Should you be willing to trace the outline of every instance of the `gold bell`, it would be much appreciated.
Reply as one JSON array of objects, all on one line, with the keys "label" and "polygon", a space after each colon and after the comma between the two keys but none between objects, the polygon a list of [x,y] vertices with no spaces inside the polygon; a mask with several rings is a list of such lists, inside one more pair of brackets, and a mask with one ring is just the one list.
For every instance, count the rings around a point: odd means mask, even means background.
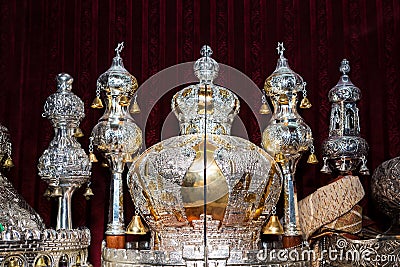
[{"label": "gold bell", "polygon": [[109,166],[107,162],[103,161],[101,164],[102,167],[108,168]]},{"label": "gold bell", "polygon": [[279,153],[275,155],[275,161],[279,163],[281,163],[285,162],[285,156],[281,153]]},{"label": "gold bell", "polygon": [[81,129],[79,127],[75,129],[75,131],[74,136],[78,138],[81,137],[85,136],[84,135]]},{"label": "gold bell", "polygon": [[122,95],[119,101],[119,103],[120,105],[126,107],[124,106],[129,106],[130,102],[129,98],[125,95]]},{"label": "gold bell", "polygon": [[263,115],[270,114],[270,110],[266,103],[263,103],[260,108],[259,113]]},{"label": "gold bell", "polygon": [[77,267],[81,266],[81,259],[80,255],[77,255],[76,260],[76,264],[73,266]]},{"label": "gold bell", "polygon": [[100,98],[98,97],[100,96],[96,96],[96,97],[93,101],[91,105],[92,108],[100,109],[103,108],[103,104]]},{"label": "gold bell", "polygon": [[19,267],[21,266],[18,261],[18,260],[14,258],[9,261],[9,265],[7,266],[12,267]]},{"label": "gold bell", "polygon": [[146,234],[148,230],[143,224],[140,216],[138,215],[134,215],[126,230],[126,234],[139,235],[144,235]]},{"label": "gold bell", "polygon": [[46,263],[44,258],[42,257],[38,258],[38,259],[35,264],[35,267],[47,267],[48,265]]},{"label": "gold bell", "polygon": [[123,158],[123,162],[126,162],[124,163],[129,162],[133,162],[133,158],[132,158],[131,154],[125,154]]},{"label": "gold bell", "polygon": [[137,114],[141,112],[140,108],[136,100],[136,98],[130,110],[130,113],[135,114]]},{"label": "gold bell", "polygon": [[9,168],[14,167],[13,161],[12,160],[10,156],[8,156],[3,165],[4,168]]},{"label": "gold bell", "polygon": [[307,109],[312,107],[312,104],[310,102],[307,97],[304,97],[301,101],[300,108]]},{"label": "gold bell", "polygon": [[277,215],[271,215],[268,222],[264,227],[263,230],[263,234],[274,235],[282,235],[284,232],[283,228],[281,224]]},{"label": "gold bell", "polygon": [[279,104],[283,104],[287,105],[289,102],[288,96],[285,94],[281,94],[278,99]]},{"label": "gold bell", "polygon": [[315,154],[313,153],[311,153],[308,158],[307,163],[312,164],[317,164],[318,162],[318,160]]},{"label": "gold bell", "polygon": [[93,195],[94,197],[94,194],[92,190],[88,185],[83,195],[84,196],[86,200],[89,200]]},{"label": "gold bell", "polygon": [[51,195],[51,192],[49,188],[47,188],[44,193],[43,195],[46,199],[50,199]]},{"label": "gold bell", "polygon": [[53,191],[50,196],[53,197],[62,197],[63,193],[62,195],[62,188],[60,186],[56,186],[53,190]]},{"label": "gold bell", "polygon": [[97,162],[98,162],[98,161],[94,153],[92,152],[89,153],[89,158],[90,162],[94,163]]}]

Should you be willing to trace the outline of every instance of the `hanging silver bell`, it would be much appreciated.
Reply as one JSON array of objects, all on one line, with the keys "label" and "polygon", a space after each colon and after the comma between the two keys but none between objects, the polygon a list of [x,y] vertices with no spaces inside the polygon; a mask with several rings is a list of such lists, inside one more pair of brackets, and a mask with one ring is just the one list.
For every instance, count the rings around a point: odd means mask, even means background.
[{"label": "hanging silver bell", "polygon": [[362,164],[359,171],[361,173],[359,174],[366,175],[370,175],[370,173],[368,167],[366,165],[367,160],[366,160],[364,156],[362,159]]},{"label": "hanging silver bell", "polygon": [[333,172],[332,171],[328,165],[327,161],[327,157],[325,157],[323,158],[324,164],[320,171],[323,173],[329,174]]}]

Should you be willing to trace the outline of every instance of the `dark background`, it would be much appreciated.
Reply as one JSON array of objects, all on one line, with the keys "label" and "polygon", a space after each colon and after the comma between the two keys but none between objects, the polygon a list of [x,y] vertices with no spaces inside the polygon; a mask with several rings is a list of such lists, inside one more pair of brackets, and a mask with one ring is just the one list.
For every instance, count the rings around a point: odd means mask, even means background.
[{"label": "dark background", "polygon": [[[122,53],[125,67],[142,83],[152,75],[165,68],[179,63],[197,60],[202,45],[210,44],[214,51],[213,57],[219,62],[229,65],[245,73],[261,88],[266,77],[274,70],[277,58],[276,49],[277,41],[283,41],[286,48],[285,55],[289,60],[291,67],[307,81],[308,96],[313,105],[312,109],[300,112],[313,131],[317,154],[320,154],[321,143],[328,135],[330,105],[326,94],[337,82],[340,76],[338,68],[342,59],[347,58],[351,65],[351,79],[362,91],[363,96],[359,104],[362,135],[369,144],[368,165],[372,171],[382,162],[400,154],[400,80],[400,41],[399,32],[400,2],[396,0],[342,0],[240,1],[216,0],[126,1],[88,1],[22,0],[16,1],[0,0],[0,122],[10,130],[13,146],[13,159],[16,166],[7,175],[17,189],[44,219],[47,225],[55,226],[55,202],[41,197],[47,185],[36,175],[38,159],[53,137],[53,130],[49,122],[41,117],[45,99],[55,91],[55,75],[66,71],[74,77],[73,92],[84,100],[86,116],[81,125],[85,136],[80,141],[86,150],[90,133],[103,111],[88,108],[95,97],[96,78],[109,67],[117,43],[125,40],[125,48]],[[92,185],[95,196],[88,202],[84,200],[82,188],[75,193],[73,202],[74,226],[88,226],[93,234],[89,260],[96,266],[100,266],[100,247],[106,221],[110,177],[108,171],[97,164],[93,166]],[[141,106],[154,106],[147,122],[138,121],[139,126],[146,129],[146,147],[160,141],[162,123],[170,109],[171,92],[156,103],[157,96],[151,91],[139,92],[139,98],[146,94],[147,102]],[[329,181],[330,177],[320,174],[321,162],[316,166],[306,165],[304,155],[297,172],[297,183],[300,199]],[[384,225],[388,221],[375,210],[370,195],[370,176],[362,176],[362,180],[367,195],[362,202],[365,214]],[[244,106],[239,114],[246,126],[252,125],[248,107]],[[125,190],[126,224],[132,214],[132,201]],[[249,137],[254,143],[260,144],[260,133],[250,126]]]}]

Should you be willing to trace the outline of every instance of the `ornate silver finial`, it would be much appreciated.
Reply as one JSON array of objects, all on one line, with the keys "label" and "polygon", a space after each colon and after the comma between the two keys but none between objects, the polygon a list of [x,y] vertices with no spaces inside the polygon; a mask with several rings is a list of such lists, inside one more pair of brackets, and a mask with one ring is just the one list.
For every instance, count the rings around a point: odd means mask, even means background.
[{"label": "ornate silver finial", "polygon": [[280,56],[281,57],[283,57],[283,53],[285,50],[284,45],[283,47],[283,42],[278,42],[278,45],[276,49],[277,49],[278,53]]},{"label": "ornate silver finial", "polygon": [[343,175],[358,169],[361,174],[367,175],[369,172],[366,163],[366,158],[369,148],[367,142],[360,136],[360,125],[359,110],[356,102],[360,100],[361,96],[361,92],[359,88],[354,85],[347,74],[350,70],[349,60],[343,59],[339,69],[343,73],[338,82],[329,92],[328,96],[331,103],[332,103],[330,119],[329,136],[323,143],[322,152],[324,159],[324,165],[320,172],[330,173],[334,168]]},{"label": "ornate silver finial", "polygon": [[120,42],[122,43],[118,43],[117,48],[115,48],[117,58],[118,57],[120,57],[120,53],[124,47],[124,42]]},{"label": "ornate silver finial", "polygon": [[340,73],[341,72],[345,75],[346,75],[350,72],[350,68],[349,61],[347,59],[343,59],[341,63],[340,69]]},{"label": "ornate silver finial", "polygon": [[55,135],[49,146],[39,159],[38,170],[42,179],[49,183],[50,187],[54,189],[51,196],[59,198],[57,221],[56,229],[72,229],[71,200],[74,191],[84,183],[89,181],[91,173],[91,164],[88,157],[76,139],[78,133],[82,133],[78,126],[84,115],[84,104],[82,100],[71,91],[73,78],[69,74],[63,73],[57,74],[57,85],[58,91],[47,98],[44,108],[43,116],[51,120],[52,124],[55,129]]},{"label": "ornate silver finial", "polygon": [[200,53],[203,57],[210,57],[213,53],[213,52],[210,46],[206,45],[205,45],[201,48]]},{"label": "ornate silver finial", "polygon": [[194,72],[196,76],[200,81],[202,83],[208,83],[208,84],[212,83],[214,79],[218,76],[219,69],[219,65],[218,64],[211,56],[213,52],[210,46],[206,45],[205,45],[201,48],[200,53],[203,56],[197,60],[194,65]]},{"label": "ornate silver finial", "polygon": [[57,86],[57,90],[60,91],[71,91],[72,87],[73,79],[69,74],[65,73],[59,73],[56,78]]}]

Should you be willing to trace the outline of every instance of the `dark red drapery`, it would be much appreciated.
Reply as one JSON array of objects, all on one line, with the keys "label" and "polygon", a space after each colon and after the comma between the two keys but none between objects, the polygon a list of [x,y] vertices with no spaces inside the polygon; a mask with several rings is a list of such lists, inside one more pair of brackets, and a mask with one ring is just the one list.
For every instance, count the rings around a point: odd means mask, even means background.
[{"label": "dark red drapery", "polygon": [[[49,122],[41,117],[44,101],[55,89],[54,75],[61,72],[69,72],[75,79],[73,91],[85,102],[86,117],[81,125],[86,137],[81,140],[84,147],[88,144],[87,137],[101,115],[100,111],[90,109],[89,106],[94,96],[97,77],[110,66],[116,44],[125,40],[125,49],[122,54],[126,68],[142,83],[152,75],[165,68],[179,63],[196,60],[202,44],[210,44],[214,51],[213,57],[219,62],[230,65],[246,74],[261,88],[266,77],[274,70],[277,56],[275,48],[278,41],[284,41],[286,48],[285,54],[294,70],[302,75],[308,86],[308,96],[314,108],[301,114],[313,130],[317,152],[328,132],[330,106],[326,93],[338,82],[340,61],[344,58],[350,59],[352,82],[362,89],[363,97],[359,104],[362,134],[371,147],[367,163],[372,170],[383,161],[400,154],[400,79],[400,42],[399,33],[400,2],[396,0],[342,0],[338,1],[302,0],[258,0],[236,1],[231,0],[113,1],[63,1],[29,0],[11,1],[1,0],[0,5],[0,120],[10,131],[13,143],[13,157],[16,167],[7,175],[25,199],[43,216],[47,225],[54,225],[54,204],[41,197],[47,185],[38,178],[36,165],[39,157],[54,136]],[[74,196],[74,226],[87,225],[92,231],[91,262],[98,267],[107,209],[109,173],[96,164],[93,170],[93,189],[96,195],[91,201],[86,202],[79,191]],[[319,173],[320,166],[306,166],[304,158],[298,167],[297,180],[300,199],[326,183],[330,178]],[[169,113],[169,97],[164,97],[155,106],[148,121],[139,127],[146,127],[146,145],[159,141],[164,114]],[[369,195],[363,203],[365,211],[376,220],[383,222],[384,217],[378,217]],[[126,192],[125,204],[128,222],[133,204]],[[260,144],[260,133],[255,132],[249,134],[253,142]],[[366,192],[370,194],[369,177],[362,177]],[[157,99],[151,92],[141,92],[151,99]],[[240,115],[244,119],[248,109],[243,108]]]}]

